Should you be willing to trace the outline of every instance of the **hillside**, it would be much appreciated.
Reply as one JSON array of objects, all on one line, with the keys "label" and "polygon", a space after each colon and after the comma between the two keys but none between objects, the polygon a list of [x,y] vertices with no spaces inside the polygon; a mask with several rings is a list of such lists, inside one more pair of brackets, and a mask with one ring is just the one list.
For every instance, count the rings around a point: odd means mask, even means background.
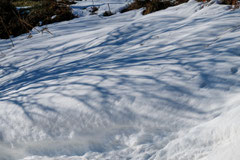
[{"label": "hillside", "polygon": [[[81,9],[88,7],[92,3],[83,1],[71,6],[80,17],[72,20],[48,25],[48,29],[53,35],[44,32],[43,34],[33,31],[33,36],[29,39],[26,34],[13,39],[15,46],[11,46],[10,40],[0,40],[0,160],[7,160],[108,160],[233,160],[237,160],[240,155],[239,149],[240,93],[240,22],[239,9],[232,10],[227,6],[214,3],[200,3],[192,0],[187,3],[143,16],[141,9],[106,17],[98,15],[90,15]],[[125,5],[125,1],[117,2],[111,0],[110,8],[116,11]],[[101,6],[99,13],[107,7],[104,0],[95,5]]]}]

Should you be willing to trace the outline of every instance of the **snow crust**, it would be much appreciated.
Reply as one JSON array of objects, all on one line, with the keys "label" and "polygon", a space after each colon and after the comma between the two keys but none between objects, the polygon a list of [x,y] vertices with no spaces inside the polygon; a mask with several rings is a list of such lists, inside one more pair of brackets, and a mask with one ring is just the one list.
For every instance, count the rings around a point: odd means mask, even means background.
[{"label": "snow crust", "polygon": [[[16,47],[11,47],[10,40],[0,40],[0,144],[0,160],[68,160],[105,159],[122,160],[126,159],[141,160],[233,160],[239,159],[240,129],[240,76],[238,70],[240,66],[240,23],[239,10],[232,10],[227,6],[215,4],[204,4],[191,1],[190,2],[151,14],[142,17],[140,9],[122,14],[118,13],[110,17],[84,14],[80,17],[70,21],[53,24],[47,27],[54,35],[34,33],[32,39],[27,39],[25,35],[13,39]],[[73,7],[76,13],[91,2],[81,1]],[[123,2],[115,6],[116,11],[127,3]],[[106,2],[102,0],[99,5]]]}]

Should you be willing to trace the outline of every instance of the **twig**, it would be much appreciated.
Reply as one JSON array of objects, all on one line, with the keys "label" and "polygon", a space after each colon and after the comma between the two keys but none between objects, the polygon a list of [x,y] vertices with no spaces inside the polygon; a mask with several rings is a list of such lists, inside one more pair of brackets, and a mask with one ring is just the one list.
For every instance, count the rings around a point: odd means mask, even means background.
[{"label": "twig", "polygon": [[30,27],[34,29],[38,32],[41,33],[40,29],[39,31],[36,27],[34,27],[30,24],[21,19],[19,19],[21,22]]},{"label": "twig", "polygon": [[45,27],[40,31],[43,33],[43,31],[47,31],[49,34],[54,35],[47,29],[49,28]]},{"label": "twig", "polygon": [[[35,29],[36,31],[40,33],[41,31],[40,31],[31,25],[32,25],[24,21],[23,19],[21,19],[19,14],[18,15],[15,12],[13,12],[20,22],[28,32],[30,30],[26,26],[28,26],[28,27]],[[25,23],[23,24],[23,23]],[[26,24],[24,25],[24,24]],[[25,26],[25,25],[27,25]]]},{"label": "twig", "polygon": [[4,28],[8,35],[8,37],[9,37],[13,47],[14,47],[14,44],[9,32],[4,22],[2,17],[0,16],[1,21]]},{"label": "twig", "polygon": [[110,13],[111,11],[110,6],[108,2],[108,7]]}]

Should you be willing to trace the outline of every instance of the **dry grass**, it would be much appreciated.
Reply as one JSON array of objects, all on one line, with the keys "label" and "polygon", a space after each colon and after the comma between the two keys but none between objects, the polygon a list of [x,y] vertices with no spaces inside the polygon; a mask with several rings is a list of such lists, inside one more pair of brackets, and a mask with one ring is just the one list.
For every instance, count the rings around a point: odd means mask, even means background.
[{"label": "dry grass", "polygon": [[67,4],[66,6],[65,1],[56,2],[56,0],[43,0],[41,5],[40,6],[36,6],[31,10],[26,19],[27,22],[34,26],[39,25],[43,25],[58,22],[62,21],[69,20],[73,19],[75,17],[72,13],[71,9]]},{"label": "dry grass", "polygon": [[18,13],[18,12],[13,4],[11,4],[11,2],[7,0],[1,0],[0,3],[0,38],[1,38],[5,39],[10,37],[11,36],[17,36],[23,33],[27,33],[29,29],[27,26],[23,25],[19,18]]},{"label": "dry grass", "polygon": [[146,8],[143,12],[143,16],[144,15],[154,12],[165,9],[169,7],[174,6],[174,3],[173,3],[169,1],[165,1],[153,0],[147,3],[146,4]]},{"label": "dry grass", "polygon": [[[178,5],[184,3],[188,2],[188,0],[173,0],[175,1],[167,0],[135,0],[134,2],[129,5],[124,9],[120,12],[123,13],[132,10],[143,8],[144,8],[143,15],[144,15],[157,11],[165,9],[169,7]],[[229,5],[233,6],[230,8],[239,8],[240,6],[240,2],[239,4],[238,0],[223,0],[219,3],[222,4],[227,5]],[[195,1],[202,2],[208,2],[211,0],[197,0]]]},{"label": "dry grass", "polygon": [[132,3],[126,8],[121,11],[122,13],[125,12],[132,10],[143,8],[145,8],[144,12],[143,10],[143,15],[144,15],[161,10],[173,6],[183,3],[187,2],[189,0],[177,0],[174,2],[167,0],[166,1],[162,0],[136,0]]},{"label": "dry grass", "polygon": [[[41,5],[41,1],[43,0],[14,0],[12,1],[13,5],[14,5],[18,7],[28,6],[32,6]],[[73,4],[76,2],[73,0],[61,0],[61,2],[68,5]]]},{"label": "dry grass", "polygon": [[[240,4],[238,0],[222,0],[218,1],[219,4],[226,5],[230,5],[231,7],[229,8],[236,9],[240,7]],[[195,0],[198,2],[210,2],[210,0]]]},{"label": "dry grass", "polygon": [[122,10],[121,13],[122,13],[133,10],[139,9],[147,6],[145,5],[150,1],[136,0],[135,1]]},{"label": "dry grass", "polygon": [[41,1],[38,1],[34,0],[36,1],[30,0],[13,0],[12,4],[13,2],[13,6],[14,5],[18,7],[30,6],[34,6],[42,4],[41,3]]},{"label": "dry grass", "polygon": [[65,0],[58,2],[55,0],[41,0],[41,3],[33,6],[27,11],[29,12],[24,12],[18,11],[14,5],[8,0],[0,0],[0,38],[5,39],[9,38],[12,36],[17,36],[21,34],[30,32],[35,26],[39,25],[43,25],[52,23],[57,22],[73,19],[75,17],[72,13],[71,8],[67,5],[72,2],[67,2],[67,0]]},{"label": "dry grass", "polygon": [[221,4],[230,5],[234,8],[239,8],[239,4],[238,0],[222,0],[222,2],[220,2]]}]

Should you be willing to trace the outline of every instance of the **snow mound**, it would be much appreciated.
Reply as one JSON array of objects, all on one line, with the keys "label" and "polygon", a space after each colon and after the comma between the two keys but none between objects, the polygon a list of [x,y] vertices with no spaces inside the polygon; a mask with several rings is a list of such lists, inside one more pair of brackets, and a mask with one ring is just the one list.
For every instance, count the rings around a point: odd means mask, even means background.
[{"label": "snow mound", "polygon": [[[215,4],[208,5],[191,1],[190,2],[151,14],[145,16],[141,16],[141,10],[133,11],[104,18],[97,15],[81,17],[70,21],[52,24],[47,27],[54,35],[34,33],[32,39],[26,39],[26,35],[14,38],[15,47],[10,47],[10,42],[6,40],[0,40],[1,56],[0,65],[0,159],[7,160],[21,159],[28,160],[39,160],[116,159],[150,160],[157,159],[166,160],[192,159],[235,159],[238,155],[239,129],[238,125],[240,80],[239,70],[240,64],[239,49],[240,35],[239,10],[229,10],[227,6]],[[84,2],[75,5],[76,9],[82,7]]]},{"label": "snow mound", "polygon": [[219,116],[207,122],[194,127],[190,131],[184,132],[180,132],[177,139],[171,142],[162,150],[158,152],[159,157],[156,159],[162,159],[161,155],[166,152],[164,159],[179,160],[193,159],[204,160],[232,160],[240,158],[239,150],[239,146],[240,140],[239,136],[240,130],[239,124],[240,118],[239,116],[240,112],[240,104],[239,106],[240,99],[239,94],[230,96],[228,101],[225,105],[229,110],[225,112]]}]

